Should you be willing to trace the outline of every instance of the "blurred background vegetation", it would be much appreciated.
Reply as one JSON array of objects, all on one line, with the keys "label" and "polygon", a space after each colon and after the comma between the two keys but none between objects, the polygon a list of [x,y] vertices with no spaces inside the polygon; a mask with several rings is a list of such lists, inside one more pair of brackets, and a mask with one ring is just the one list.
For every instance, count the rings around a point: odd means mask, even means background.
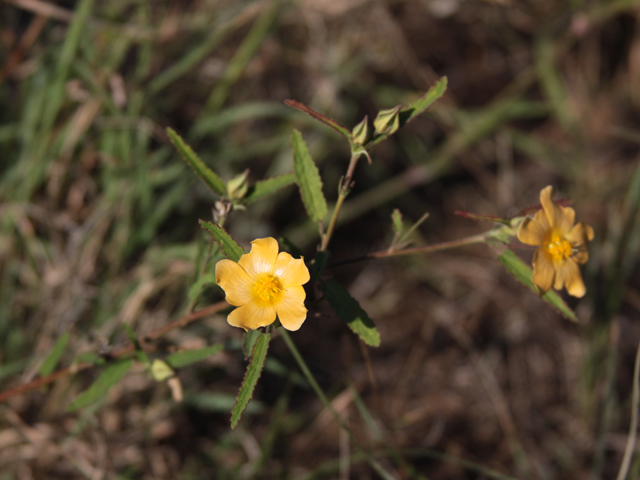
[{"label": "blurred background vegetation", "polygon": [[[386,248],[392,238],[390,212],[399,207],[408,222],[430,214],[416,235],[417,244],[453,240],[488,227],[454,215],[455,210],[507,216],[537,202],[540,189],[552,183],[597,232],[586,269],[587,297],[568,300],[581,320],[570,324],[504,272],[490,247],[476,246],[441,254],[374,261],[332,269],[376,322],[382,337],[382,347],[366,350],[328,311],[315,309],[294,338],[345,422],[396,478],[615,479],[629,430],[634,353],[640,336],[640,273],[636,263],[640,241],[640,0],[318,0],[272,1],[6,0],[0,4],[0,389],[36,378],[42,361],[62,333],[71,335],[60,365],[69,365],[82,354],[105,354],[128,343],[122,323],[142,336],[189,312],[191,287],[211,265],[204,262],[211,238],[200,231],[198,219],[211,220],[214,197],[181,160],[164,131],[172,126],[225,181],[249,168],[251,181],[292,170],[290,133],[301,128],[322,174],[327,198],[332,200],[349,158],[348,148],[335,132],[283,104],[284,99],[297,99],[351,127],[368,114],[414,100],[445,74],[449,80],[448,93],[420,118],[374,149],[372,166],[361,163],[333,245],[335,260]],[[272,341],[266,370],[239,428],[229,429],[229,412],[243,376],[242,331],[228,326],[224,315],[213,315],[162,338],[160,351],[224,344],[225,350],[200,365],[179,370],[185,402],[175,404],[167,387],[136,368],[99,404],[70,415],[65,408],[97,375],[90,370],[0,404],[0,479],[96,479],[377,478],[303,380],[281,338]],[[243,212],[233,212],[226,226],[243,245],[259,236],[286,236],[310,257],[318,244],[293,186]],[[209,285],[195,307],[200,309],[224,297],[216,285]],[[633,460],[630,479],[640,476],[640,461]]]}]

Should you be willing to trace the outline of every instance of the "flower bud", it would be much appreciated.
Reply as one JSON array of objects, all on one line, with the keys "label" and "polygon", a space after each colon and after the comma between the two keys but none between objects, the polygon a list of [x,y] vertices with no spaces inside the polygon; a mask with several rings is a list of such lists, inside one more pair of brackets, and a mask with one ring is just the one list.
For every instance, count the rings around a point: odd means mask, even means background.
[{"label": "flower bud", "polygon": [[249,168],[241,174],[228,181],[227,186],[227,190],[229,198],[238,200],[243,198],[246,194],[248,190],[248,181]]},{"label": "flower bud", "polygon": [[365,144],[368,138],[368,118],[366,115],[363,120],[358,124],[354,127],[351,133],[351,138],[352,142],[356,144],[361,146]]},{"label": "flower bud", "polygon": [[390,135],[394,133],[398,130],[399,126],[399,113],[402,107],[402,106],[393,107],[395,108],[380,111],[378,115],[374,121],[374,125],[376,133]]}]

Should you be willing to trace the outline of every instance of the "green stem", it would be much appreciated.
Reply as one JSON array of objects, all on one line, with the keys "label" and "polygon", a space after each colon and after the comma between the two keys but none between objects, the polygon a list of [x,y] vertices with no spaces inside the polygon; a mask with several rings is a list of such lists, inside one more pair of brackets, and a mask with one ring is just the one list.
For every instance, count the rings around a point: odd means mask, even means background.
[{"label": "green stem", "polygon": [[394,478],[380,463],[375,460],[371,454],[362,447],[350,428],[344,423],[339,415],[335,410],[329,400],[311,372],[286,329],[281,328],[280,331],[284,340],[299,366],[301,370],[315,392],[343,430],[348,433],[352,440],[362,452],[371,466],[380,476],[386,480],[394,480]]},{"label": "green stem", "polygon": [[430,245],[400,250],[386,250],[370,253],[366,255],[332,262],[328,265],[331,267],[341,266],[369,259],[382,258],[433,252],[455,248],[472,244],[485,242],[490,235],[489,231],[481,234],[476,235],[457,240]]},{"label": "green stem", "polygon": [[351,187],[353,174],[359,158],[364,153],[353,153],[349,165],[347,172],[343,180],[339,191],[339,195],[326,233],[322,238],[322,241],[320,251],[326,251],[338,220],[339,213],[344,202],[349,193]]}]

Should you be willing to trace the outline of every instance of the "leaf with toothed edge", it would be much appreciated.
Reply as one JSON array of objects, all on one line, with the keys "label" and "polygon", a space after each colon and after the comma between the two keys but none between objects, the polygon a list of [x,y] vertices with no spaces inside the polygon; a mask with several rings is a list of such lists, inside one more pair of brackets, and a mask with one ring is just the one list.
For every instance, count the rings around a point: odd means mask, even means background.
[{"label": "leaf with toothed edge", "polygon": [[217,174],[210,169],[184,141],[173,129],[167,127],[166,131],[172,142],[176,148],[181,154],[184,160],[214,193],[220,195],[224,195],[226,191],[226,187],[223,181],[219,178]]},{"label": "leaf with toothed edge", "polygon": [[271,334],[261,332],[257,339],[253,348],[251,359],[247,369],[234,406],[231,413],[231,429],[236,427],[243,413],[252,397],[256,385],[261,375],[266,357],[271,336]]},{"label": "leaf with toothed edge", "polygon": [[328,117],[297,101],[293,100],[284,100],[286,105],[308,114],[308,115],[333,129],[350,141],[351,137],[351,132],[346,128],[334,120]]},{"label": "leaf with toothed edge", "polygon": [[322,189],[322,182],[317,168],[309,152],[306,144],[301,134],[298,130],[294,130],[291,139],[291,143],[294,153],[294,167],[296,179],[301,193],[302,199],[310,218],[315,222],[322,222],[327,215],[328,211],[326,202]]},{"label": "leaf with toothed edge", "polygon": [[295,175],[291,173],[280,175],[257,181],[253,186],[249,187],[248,193],[243,199],[243,203],[251,203],[266,196],[270,195],[281,189],[290,185],[295,184]]},{"label": "leaf with toothed edge", "polygon": [[246,253],[241,246],[221,227],[209,221],[199,220],[201,227],[202,228],[210,233],[212,237],[220,246],[224,255],[229,259],[236,262]]}]

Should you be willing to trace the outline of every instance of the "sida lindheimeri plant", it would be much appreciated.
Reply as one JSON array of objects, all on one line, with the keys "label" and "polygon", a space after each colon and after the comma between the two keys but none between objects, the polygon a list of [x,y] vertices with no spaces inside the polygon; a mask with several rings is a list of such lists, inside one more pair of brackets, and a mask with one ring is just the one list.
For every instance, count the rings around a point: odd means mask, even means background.
[{"label": "sida lindheimeri plant", "polygon": [[[225,181],[198,157],[175,131],[167,129],[168,136],[184,159],[214,195],[212,220],[200,220],[200,225],[214,240],[200,266],[199,277],[189,290],[190,306],[186,316],[146,338],[157,338],[174,328],[181,328],[207,313],[218,312],[231,305],[225,317],[231,326],[245,329],[244,352],[250,359],[231,416],[231,427],[236,426],[249,402],[263,369],[272,335],[282,337],[309,383],[341,426],[351,435],[349,428],[344,424],[319,386],[288,332],[314,326],[304,322],[317,303],[323,302],[368,346],[377,347],[382,341],[373,320],[350,294],[347,288],[331,277],[332,267],[364,260],[395,256],[424,254],[483,242],[499,251],[498,259],[512,275],[566,317],[576,321],[576,316],[554,289],[566,288],[570,295],[581,297],[586,292],[578,266],[588,260],[587,244],[593,237],[593,230],[584,223],[574,224],[575,210],[553,203],[553,187],[545,187],[540,194],[541,203],[532,219],[525,214],[509,218],[456,212],[466,218],[494,224],[494,228],[473,236],[434,245],[410,247],[412,233],[427,217],[427,213],[413,225],[406,225],[399,210],[394,210],[391,220],[393,239],[388,248],[353,258],[331,260],[331,238],[339,232],[337,227],[342,207],[352,188],[354,172],[362,159],[372,162],[372,149],[430,107],[446,91],[447,79],[443,78],[424,95],[406,107],[398,106],[381,111],[371,123],[367,117],[350,129],[296,101],[289,100],[285,103],[335,130],[344,140],[351,154],[344,162],[345,173],[337,185],[337,195],[331,209],[323,193],[323,181],[300,131],[294,130],[291,137],[292,157],[292,172],[252,183],[247,170]],[[317,250],[313,258],[303,258],[295,246],[272,238],[248,238],[252,249],[248,252],[224,228],[231,215],[241,215],[255,203],[283,188],[296,184],[309,219],[317,228]],[[150,361],[135,334],[130,331],[131,347],[113,358],[124,358],[108,366],[93,386],[73,402],[73,409],[81,408],[97,400],[131,368],[134,354],[156,380],[169,382],[177,401],[182,395],[175,370],[219,352],[225,346],[215,345],[193,352],[178,352]],[[218,284],[220,299],[224,295],[228,303],[215,304],[200,311],[194,311],[205,284]],[[533,257],[533,270],[510,249],[516,236],[523,243],[539,247]],[[363,456],[384,479],[390,475],[365,448],[361,448]],[[213,260],[219,252],[226,257],[216,263],[212,273]]]}]

